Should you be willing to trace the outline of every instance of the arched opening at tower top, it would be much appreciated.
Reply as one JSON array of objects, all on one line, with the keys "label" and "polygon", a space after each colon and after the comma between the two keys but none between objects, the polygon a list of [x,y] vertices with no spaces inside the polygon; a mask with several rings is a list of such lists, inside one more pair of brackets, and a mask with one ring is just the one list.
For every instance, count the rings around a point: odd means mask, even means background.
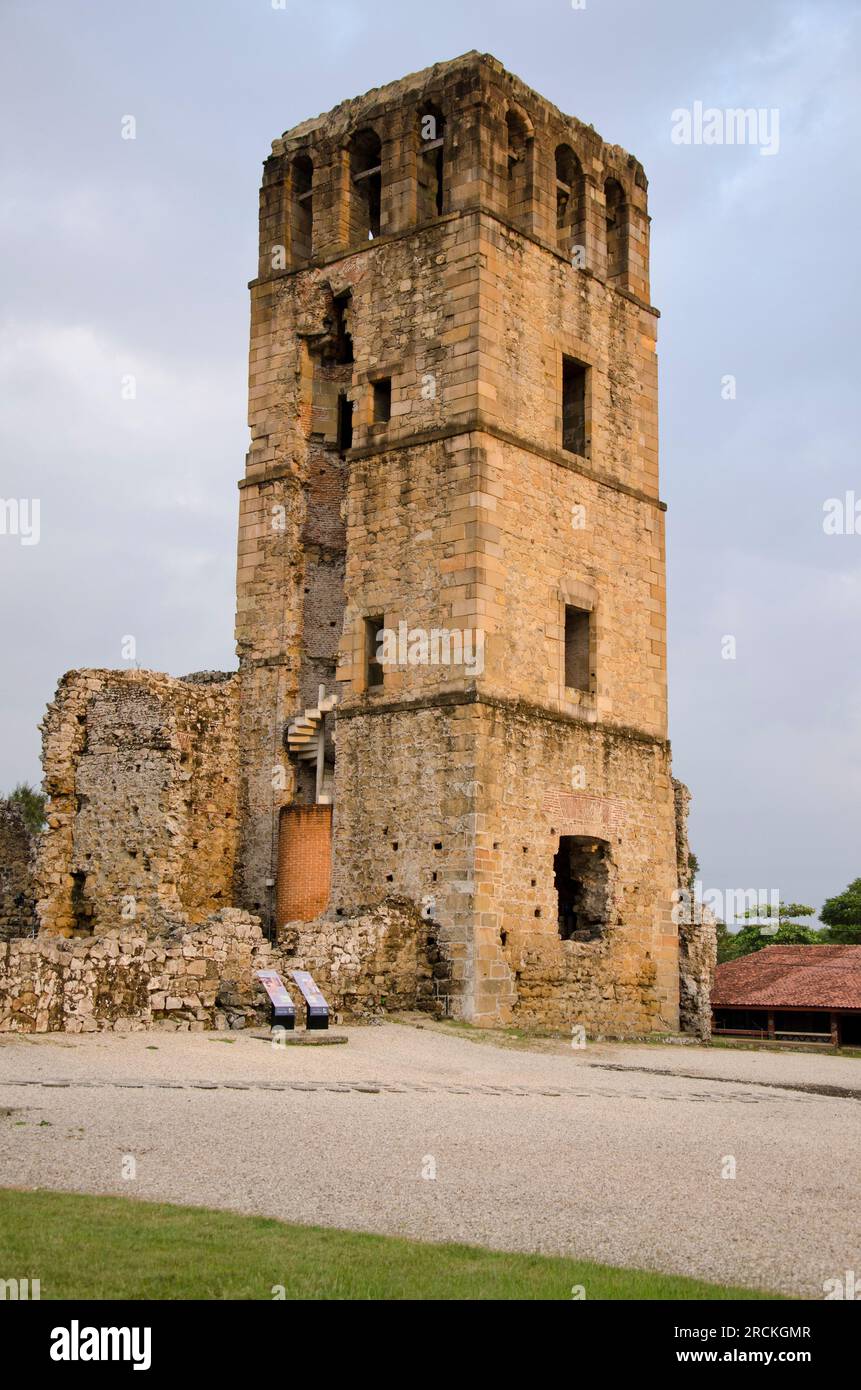
[{"label": "arched opening at tower top", "polygon": [[559,145],[555,152],[556,200],[556,224],[558,249],[567,255],[571,253],[573,243],[582,242],[582,224],[584,217],[584,178],[581,162],[569,145]]},{"label": "arched opening at tower top", "polygon": [[381,229],[382,173],[381,139],[373,130],[367,129],[354,134],[350,144],[351,212],[351,242],[356,243],[379,237]]},{"label": "arched opening at tower top", "polygon": [[445,209],[445,119],[438,107],[429,104],[421,113],[419,123],[419,146],[417,162],[417,221],[421,223],[442,215]]},{"label": "arched opening at tower top", "polygon": [[310,259],[313,252],[313,162],[308,156],[300,155],[294,159],[291,170],[292,180],[292,204],[291,241],[292,261],[294,265]]},{"label": "arched opening at tower top", "polygon": [[616,179],[610,177],[605,183],[606,267],[607,278],[612,279],[622,276],[626,269],[627,248],[626,209],[624,190]]},{"label": "arched opening at tower top", "polygon": [[507,148],[507,212],[510,219],[519,223],[529,216],[531,209],[531,167],[532,141],[531,132],[526,120],[517,110],[509,109],[506,116]]}]

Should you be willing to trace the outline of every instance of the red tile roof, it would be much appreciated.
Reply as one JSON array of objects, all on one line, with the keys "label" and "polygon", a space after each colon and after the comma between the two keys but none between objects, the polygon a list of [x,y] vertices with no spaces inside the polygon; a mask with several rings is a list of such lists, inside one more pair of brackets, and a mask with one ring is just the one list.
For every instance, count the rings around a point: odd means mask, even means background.
[{"label": "red tile roof", "polygon": [[861,1009],[861,945],[809,945],[788,946],[772,945],[744,957],[717,965],[711,1003],[715,1008],[738,1007],[849,1009]]}]

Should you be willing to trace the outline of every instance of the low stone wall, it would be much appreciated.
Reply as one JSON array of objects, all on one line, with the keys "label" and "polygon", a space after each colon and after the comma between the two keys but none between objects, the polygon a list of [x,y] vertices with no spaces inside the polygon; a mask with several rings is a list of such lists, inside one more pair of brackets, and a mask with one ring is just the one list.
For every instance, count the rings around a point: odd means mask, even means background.
[{"label": "low stone wall", "polygon": [[15,802],[4,799],[0,801],[0,941],[33,933],[35,926],[35,887],[32,869],[32,862],[35,837],[28,828],[21,809]]},{"label": "low stone wall", "polygon": [[311,971],[328,1001],[345,1017],[360,1018],[383,1013],[415,1009],[441,1013],[444,1007],[444,983],[448,976],[448,967],[442,958],[434,925],[425,921],[413,903],[388,901],[356,918],[289,924],[279,931],[278,950],[286,971],[300,969]]},{"label": "low stone wall", "polygon": [[150,936],[139,929],[112,929],[97,936],[71,939],[45,933],[0,944],[0,1032],[131,1032],[154,1026],[187,1031],[244,1027],[269,1020],[268,1002],[254,972],[271,967],[280,971],[297,1005],[297,1023],[304,1024],[304,1003],[288,975],[291,969],[311,969],[335,1019],[349,1021],[397,1009],[435,1009],[435,942],[417,911],[395,904],[387,904],[355,919],[292,925],[276,947],[263,936],[258,919],[238,909],[223,909],[196,929],[178,929],[168,935]]}]

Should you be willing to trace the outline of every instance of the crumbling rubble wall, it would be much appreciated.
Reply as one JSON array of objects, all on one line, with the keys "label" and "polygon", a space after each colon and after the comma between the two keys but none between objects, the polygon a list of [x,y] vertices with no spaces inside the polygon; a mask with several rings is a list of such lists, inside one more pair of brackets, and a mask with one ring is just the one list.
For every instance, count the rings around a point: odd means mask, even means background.
[{"label": "crumbling rubble wall", "polygon": [[254,972],[264,969],[279,970],[297,1005],[297,1023],[304,1024],[304,1004],[288,973],[294,969],[311,969],[336,1020],[351,1021],[399,1008],[435,1010],[434,969],[436,958],[433,935],[414,908],[390,903],[351,920],[291,924],[276,947],[263,936],[259,919],[239,909],[222,909],[193,930],[180,928],[167,935],[149,936],[140,925],[114,929],[93,937],[71,939],[45,933],[0,944],[0,1032],[127,1032],[157,1026],[176,1031],[240,1028],[269,1019],[268,1002]]},{"label": "crumbling rubble wall", "polygon": [[42,930],[65,936],[99,935],[126,925],[150,932],[169,929],[184,922],[192,926],[233,901],[237,854],[238,706],[236,678],[222,673],[205,673],[180,679],[145,671],[76,670],[64,675],[42,724],[44,789],[48,796],[47,823],[37,858],[38,913]]},{"label": "crumbling rubble wall", "polygon": [[279,951],[286,970],[310,970],[325,996],[342,1015],[355,1018],[404,1010],[444,1011],[448,966],[441,956],[435,928],[423,918],[413,903],[388,901],[351,919],[323,919],[310,923],[292,923],[279,931]]},{"label": "crumbling rubble wall", "polygon": [[21,809],[14,801],[3,798],[0,802],[0,941],[33,933],[35,925],[35,890],[32,865],[35,837],[29,829]]},{"label": "crumbling rubble wall", "polygon": [[690,854],[687,829],[688,811],[691,795],[689,789],[677,779],[673,779],[675,811],[678,882],[678,904],[674,914],[678,921],[679,947],[679,1010],[681,1031],[707,1038],[711,1035],[711,998],[717,955],[716,919],[708,908],[702,906],[697,912],[693,899],[693,877],[690,866]]}]

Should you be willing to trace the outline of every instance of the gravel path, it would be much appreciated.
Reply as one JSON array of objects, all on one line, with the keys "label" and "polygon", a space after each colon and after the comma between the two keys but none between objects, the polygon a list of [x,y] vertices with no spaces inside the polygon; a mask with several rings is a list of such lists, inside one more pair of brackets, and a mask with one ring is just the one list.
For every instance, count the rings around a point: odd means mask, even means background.
[{"label": "gravel path", "polygon": [[[753,1053],[671,1046],[593,1045],[582,1051],[552,1043],[531,1051],[472,1041],[432,1027],[390,1025],[348,1029],[349,1046],[277,1049],[248,1035],[150,1033],[0,1038],[0,1184],[118,1194],[272,1215],[282,1219],[520,1250],[559,1253],[820,1297],[824,1280],[861,1267],[861,1227],[857,1189],[861,1096],[861,1060],[802,1054]],[[134,1181],[121,1177],[126,1154],[137,1162]],[[736,1158],[736,1178],[721,1178],[726,1156]],[[814,1087],[839,1088],[845,1095],[818,1094]]]}]

